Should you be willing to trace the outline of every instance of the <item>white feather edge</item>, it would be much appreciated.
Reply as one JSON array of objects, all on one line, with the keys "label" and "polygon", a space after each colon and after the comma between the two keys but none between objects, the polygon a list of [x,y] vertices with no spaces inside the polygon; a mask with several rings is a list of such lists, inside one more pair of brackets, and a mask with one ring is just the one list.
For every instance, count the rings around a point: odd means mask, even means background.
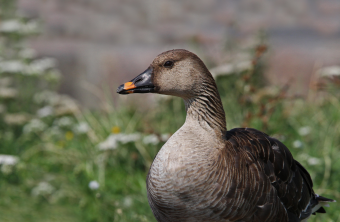
[{"label": "white feather edge", "polygon": [[[328,203],[329,202],[324,202],[320,201],[317,205],[312,208],[312,213],[316,212],[319,208],[324,207],[330,207]],[[308,220],[310,216],[309,217],[304,219],[305,220],[301,220],[301,222],[308,222]]]}]

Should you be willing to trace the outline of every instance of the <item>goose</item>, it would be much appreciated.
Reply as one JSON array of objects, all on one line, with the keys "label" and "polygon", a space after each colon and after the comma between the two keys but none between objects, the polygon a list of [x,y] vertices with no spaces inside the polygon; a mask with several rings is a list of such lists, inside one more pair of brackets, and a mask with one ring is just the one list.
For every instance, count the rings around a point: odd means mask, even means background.
[{"label": "goose", "polygon": [[200,58],[193,53],[183,49],[174,49],[158,55],[147,69],[135,78],[118,87],[117,93],[121,94],[144,93],[155,93],[175,96],[183,98],[187,114],[184,125],[172,135],[159,151],[154,160],[147,176],[147,195],[149,204],[156,219],[160,222],[256,222],[294,222],[307,221],[311,214],[320,213],[325,213],[323,206],[336,201],[314,194],[312,180],[306,169],[294,159],[288,148],[278,140],[260,131],[250,128],[238,128],[227,130],[226,125],[225,114],[215,81],[207,68]]}]

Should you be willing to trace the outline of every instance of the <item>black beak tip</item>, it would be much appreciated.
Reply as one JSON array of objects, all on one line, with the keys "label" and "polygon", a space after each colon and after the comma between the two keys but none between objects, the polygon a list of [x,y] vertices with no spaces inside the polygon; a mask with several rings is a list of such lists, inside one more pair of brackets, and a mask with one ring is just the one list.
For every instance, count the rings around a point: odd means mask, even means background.
[{"label": "black beak tip", "polygon": [[127,94],[125,93],[124,92],[124,84],[120,85],[117,89],[117,93],[122,94]]}]

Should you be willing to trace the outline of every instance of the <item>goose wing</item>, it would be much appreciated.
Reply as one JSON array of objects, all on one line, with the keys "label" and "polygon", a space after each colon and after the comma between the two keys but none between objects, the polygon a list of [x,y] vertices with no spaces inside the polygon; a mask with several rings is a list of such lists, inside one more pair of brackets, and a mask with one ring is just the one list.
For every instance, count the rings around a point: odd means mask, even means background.
[{"label": "goose wing", "polygon": [[[310,176],[306,169],[298,162],[293,159],[292,155],[286,146],[278,140],[267,135],[257,130],[249,128],[236,128],[226,132],[226,149],[231,156],[228,157],[230,163],[228,164],[232,169],[226,196],[227,201],[234,207],[242,208],[244,212],[238,214],[243,220],[250,221],[299,221],[309,216],[305,214],[311,200],[315,195],[312,188],[313,184]],[[231,217],[225,210],[226,218]],[[250,215],[247,219],[245,215]]]}]

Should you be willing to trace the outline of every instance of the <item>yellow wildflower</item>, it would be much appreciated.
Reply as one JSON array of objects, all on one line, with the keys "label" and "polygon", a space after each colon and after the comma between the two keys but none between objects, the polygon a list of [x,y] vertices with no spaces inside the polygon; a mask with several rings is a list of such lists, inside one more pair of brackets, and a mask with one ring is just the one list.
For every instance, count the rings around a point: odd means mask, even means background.
[{"label": "yellow wildflower", "polygon": [[61,140],[57,142],[57,146],[59,146],[59,148],[63,148],[65,146],[65,142]]},{"label": "yellow wildflower", "polygon": [[115,127],[112,127],[111,131],[113,134],[117,134],[120,133],[120,128],[117,126],[113,126]]},{"label": "yellow wildflower", "polygon": [[67,132],[66,132],[65,136],[66,140],[72,140],[74,136],[73,132],[69,131]]}]

